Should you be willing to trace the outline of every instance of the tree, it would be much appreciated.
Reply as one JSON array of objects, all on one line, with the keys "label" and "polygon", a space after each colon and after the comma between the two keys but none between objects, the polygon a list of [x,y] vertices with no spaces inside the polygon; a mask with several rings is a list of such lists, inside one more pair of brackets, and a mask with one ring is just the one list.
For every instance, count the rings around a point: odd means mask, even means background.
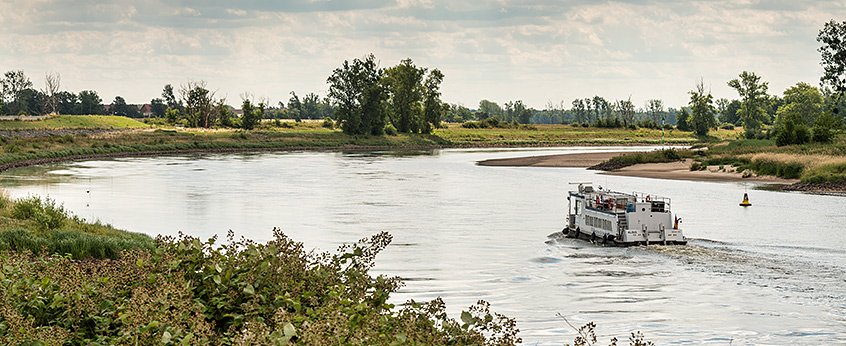
[{"label": "tree", "polygon": [[532,110],[526,107],[522,100],[518,100],[516,101],[511,101],[505,104],[504,113],[504,121],[511,122],[517,122],[523,124],[527,124],[531,121]]},{"label": "tree", "polygon": [[[491,117],[502,117],[503,113],[503,110],[497,103],[484,99],[479,102],[479,111],[485,113]],[[484,120],[483,118],[478,120]]]},{"label": "tree", "polygon": [[830,142],[836,132],[842,128],[843,124],[839,118],[834,117],[831,113],[825,112],[815,120],[813,131],[813,140],[816,142]]},{"label": "tree", "polygon": [[165,117],[168,108],[163,99],[159,98],[155,98],[151,100],[151,112],[153,116],[157,118],[161,118]]},{"label": "tree", "polygon": [[328,97],[335,109],[335,117],[343,132],[352,135],[378,135],[384,133],[385,113],[383,102],[388,98],[381,82],[382,71],[377,65],[374,54],[370,54],[362,60],[356,58],[351,62],[345,60],[341,67],[335,69],[327,80],[329,87]]},{"label": "tree", "polygon": [[57,94],[56,98],[57,100],[57,114],[74,114],[78,99],[74,93],[66,91],[62,91]]},{"label": "tree", "polygon": [[92,115],[103,114],[105,113],[101,98],[99,96],[96,91],[92,90],[84,90],[79,93],[79,102],[77,111],[74,113],[81,115]]},{"label": "tree", "polygon": [[209,91],[206,87],[206,81],[188,81],[188,83],[181,86],[179,91],[181,99],[180,103],[184,103],[185,113],[184,115],[187,120],[187,126],[192,127],[209,127],[214,121],[210,118],[213,114],[213,104],[214,92]]},{"label": "tree", "polygon": [[47,96],[47,102],[46,109],[49,113],[54,114],[58,114],[58,95],[60,86],[61,78],[60,74],[56,72],[50,72],[45,75],[45,89],[43,93]]},{"label": "tree", "polygon": [[320,113],[320,101],[319,96],[313,93],[309,93],[304,96],[301,109],[303,118],[312,119],[319,119],[323,118]]},{"label": "tree", "polygon": [[241,124],[243,129],[248,130],[252,130],[255,126],[261,119],[262,115],[256,108],[252,103],[250,99],[245,99],[242,104],[242,109],[243,113],[241,119]]},{"label": "tree", "polygon": [[[8,71],[4,74],[4,78],[0,79],[0,86],[2,86],[2,91],[0,94],[0,98],[6,105],[6,112],[10,114],[17,114],[21,112],[27,113],[28,106],[22,94],[26,90],[32,88],[32,83],[22,70],[18,70],[14,71]],[[33,95],[30,91],[28,96]]]},{"label": "tree", "polygon": [[842,96],[846,91],[846,21],[838,22],[831,20],[825,24],[818,34],[817,39],[822,45],[818,50],[821,54],[821,64],[824,70],[824,74],[821,78],[822,87],[830,87],[836,93]]},{"label": "tree", "polygon": [[234,125],[232,119],[234,116],[234,114],[225,103],[225,99],[219,99],[215,106],[215,111],[217,112],[217,116],[216,116],[219,120],[221,126],[228,127],[233,127]]},{"label": "tree", "polygon": [[800,114],[795,112],[793,113],[787,113],[776,127],[776,145],[781,146],[795,144],[802,144],[807,143],[810,139],[810,134],[804,120]]},{"label": "tree", "polygon": [[720,112],[719,118],[720,122],[725,123],[729,123],[740,126],[742,123],[737,114],[740,109],[742,105],[739,100],[732,100],[724,106],[718,106],[719,114]]},{"label": "tree", "polygon": [[651,99],[647,101],[646,106],[647,113],[650,119],[654,121],[656,124],[660,124],[664,118],[664,108],[663,101],[659,99]]},{"label": "tree", "polygon": [[761,82],[761,78],[753,73],[744,71],[739,75],[740,79],[733,79],[727,84],[736,90],[741,98],[741,107],[737,113],[743,123],[743,127],[747,138],[753,138],[757,136],[764,123],[768,122],[767,118],[767,114],[763,107],[767,99],[768,82]]},{"label": "tree", "polygon": [[616,108],[620,112],[623,122],[623,126],[626,128],[634,124],[635,108],[630,96],[627,100],[618,100]]},{"label": "tree", "polygon": [[126,103],[124,98],[120,96],[116,96],[111,106],[110,111],[113,115],[122,116],[128,116],[128,107]]},{"label": "tree", "polygon": [[291,90],[290,94],[292,95],[288,102],[287,108],[288,112],[289,118],[298,120],[302,118],[302,104],[295,92]]},{"label": "tree", "polygon": [[818,88],[803,82],[800,82],[784,91],[784,104],[778,108],[777,117],[777,125],[788,114],[796,114],[796,121],[801,120],[807,127],[811,127],[822,113],[823,97]]},{"label": "tree", "polygon": [[429,133],[432,131],[432,127],[440,127],[441,118],[444,110],[443,104],[440,98],[441,93],[439,89],[444,77],[443,73],[437,69],[433,69],[428,75],[424,83],[424,119],[422,132]]},{"label": "tree", "polygon": [[396,127],[399,132],[419,132],[422,128],[422,108],[419,103],[423,100],[423,87],[422,82],[427,69],[419,68],[414,65],[411,59],[404,59],[397,65],[385,70],[385,76],[383,81],[389,94],[388,103],[388,114],[392,124]]},{"label": "tree", "polygon": [[181,108],[181,104],[177,100],[174,94],[173,87],[171,84],[166,84],[163,89],[162,94],[162,98],[168,108],[175,109]]},{"label": "tree", "polygon": [[698,136],[706,136],[710,129],[716,127],[716,121],[714,115],[716,110],[713,105],[713,97],[710,92],[710,90],[706,90],[703,80],[701,78],[696,84],[695,88],[688,93],[692,96],[689,103],[691,110],[690,118],[686,121]]},{"label": "tree", "polygon": [[575,99],[572,103],[572,111],[574,115],[574,121],[577,123],[584,123],[590,120],[589,112],[583,99]]},{"label": "tree", "polygon": [[679,130],[686,131],[691,131],[692,128],[688,122],[689,118],[690,118],[689,113],[686,108],[682,107],[679,112],[677,118],[677,127]]}]

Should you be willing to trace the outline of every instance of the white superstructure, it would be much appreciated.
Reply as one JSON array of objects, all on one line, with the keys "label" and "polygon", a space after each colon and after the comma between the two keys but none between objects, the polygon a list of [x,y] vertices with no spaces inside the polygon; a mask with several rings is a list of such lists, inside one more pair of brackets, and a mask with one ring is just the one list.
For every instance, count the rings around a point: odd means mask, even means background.
[{"label": "white superstructure", "polygon": [[599,189],[595,190],[592,186],[580,183],[578,191],[570,191],[568,198],[568,226],[562,231],[569,237],[590,239],[591,241],[614,245],[687,244],[686,240],[678,226],[679,218],[674,219],[670,209],[671,202],[669,198],[639,193],[623,193]]}]

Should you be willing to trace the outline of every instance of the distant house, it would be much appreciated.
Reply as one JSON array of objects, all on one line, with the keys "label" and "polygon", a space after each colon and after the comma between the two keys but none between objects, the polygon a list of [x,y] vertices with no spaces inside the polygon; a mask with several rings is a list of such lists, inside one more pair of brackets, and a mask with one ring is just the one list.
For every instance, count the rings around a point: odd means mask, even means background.
[{"label": "distant house", "polygon": [[132,105],[137,107],[140,113],[145,117],[149,117],[153,115],[152,106],[151,104],[144,104],[142,105]]}]

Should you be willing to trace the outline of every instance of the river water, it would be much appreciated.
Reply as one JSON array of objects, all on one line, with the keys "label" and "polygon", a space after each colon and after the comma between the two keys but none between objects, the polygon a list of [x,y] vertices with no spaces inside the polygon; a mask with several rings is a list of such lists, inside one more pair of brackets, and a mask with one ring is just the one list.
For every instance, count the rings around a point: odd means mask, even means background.
[{"label": "river water", "polygon": [[[378,258],[374,272],[402,276],[406,284],[393,298],[398,304],[408,299],[423,301],[442,296],[454,317],[480,298],[490,302],[494,311],[516,318],[526,345],[559,345],[574,340],[575,332],[559,314],[577,326],[594,320],[601,345],[613,337],[625,340],[630,332],[640,331],[659,344],[760,345],[813,345],[846,343],[846,207],[844,197],[770,191],[754,184],[689,182],[601,175],[579,168],[521,168],[476,166],[483,159],[597,151],[644,150],[640,148],[574,148],[499,150],[484,149],[345,152],[300,152],[202,155],[112,159],[48,165],[2,172],[0,185],[15,198],[35,194],[53,198],[78,215],[149,235],[185,233],[205,238],[231,230],[252,240],[267,241],[274,226],[309,247],[331,252],[339,245],[388,230],[394,241]],[[635,191],[671,197],[673,211],[683,219],[682,227],[691,244],[681,247],[606,248],[559,236],[565,222],[568,182],[587,181],[618,191]],[[737,206],[747,188],[753,207]]]}]

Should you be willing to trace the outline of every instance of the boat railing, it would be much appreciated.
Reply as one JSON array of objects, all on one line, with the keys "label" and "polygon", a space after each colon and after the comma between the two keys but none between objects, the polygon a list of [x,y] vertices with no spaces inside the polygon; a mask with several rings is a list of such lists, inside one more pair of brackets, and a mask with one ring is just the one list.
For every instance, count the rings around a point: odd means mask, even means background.
[{"label": "boat railing", "polygon": [[653,202],[657,201],[664,202],[665,206],[665,209],[670,210],[671,200],[669,197],[665,197],[656,195],[637,192],[631,192],[636,198],[638,202]]}]

